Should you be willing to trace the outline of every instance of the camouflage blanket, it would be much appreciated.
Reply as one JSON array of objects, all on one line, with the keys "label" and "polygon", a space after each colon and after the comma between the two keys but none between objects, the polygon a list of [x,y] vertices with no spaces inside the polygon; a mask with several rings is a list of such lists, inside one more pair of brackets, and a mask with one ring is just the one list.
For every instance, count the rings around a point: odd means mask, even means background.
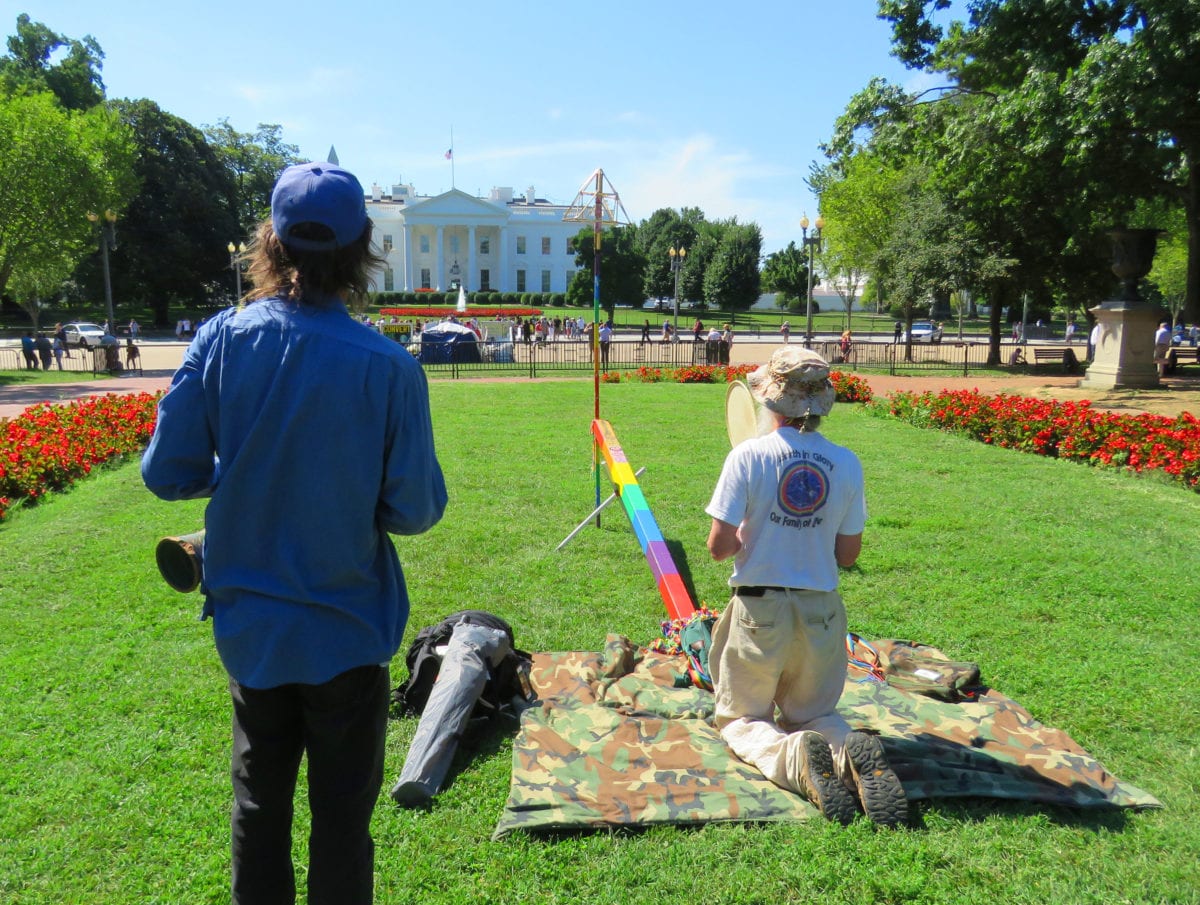
[{"label": "camouflage blanket", "polygon": [[[535,832],[659,824],[699,824],[714,821],[794,821],[818,814],[803,798],[775,786],[731,753],[709,721],[712,711],[712,693],[684,684],[682,659],[639,648],[622,636],[609,635],[604,651],[535,654],[531,679],[540,701],[524,714],[514,746],[511,791],[492,838],[499,839],[518,829]],[[991,689],[966,702],[952,703],[898,690],[880,682],[856,680],[853,672],[838,707],[852,727],[877,731],[910,799],[967,796],[1019,799],[1077,807],[1158,807],[1154,796],[1116,779],[1065,733],[1039,723],[1016,702]]]}]

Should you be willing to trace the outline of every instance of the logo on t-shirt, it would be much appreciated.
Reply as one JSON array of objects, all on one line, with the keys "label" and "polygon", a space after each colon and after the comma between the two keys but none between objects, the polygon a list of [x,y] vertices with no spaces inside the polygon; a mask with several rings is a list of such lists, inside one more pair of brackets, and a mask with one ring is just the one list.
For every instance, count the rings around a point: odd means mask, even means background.
[{"label": "logo on t-shirt", "polygon": [[783,472],[779,485],[778,499],[780,506],[786,514],[796,517],[811,515],[821,509],[827,501],[829,492],[829,481],[825,472],[819,467],[811,462],[801,462],[791,466]]}]

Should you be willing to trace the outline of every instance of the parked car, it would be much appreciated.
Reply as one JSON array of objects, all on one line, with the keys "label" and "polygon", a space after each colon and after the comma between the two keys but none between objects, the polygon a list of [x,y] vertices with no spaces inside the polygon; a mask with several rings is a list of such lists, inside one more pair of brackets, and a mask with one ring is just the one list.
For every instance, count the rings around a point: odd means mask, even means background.
[{"label": "parked car", "polygon": [[116,345],[118,341],[115,337],[107,333],[99,325],[83,322],[74,322],[64,325],[64,331],[67,345],[83,348],[95,348],[99,346]]},{"label": "parked car", "polygon": [[[912,343],[938,343],[941,341],[943,332],[940,327],[929,321],[915,321],[912,325]],[[902,342],[907,338],[902,335]]]}]

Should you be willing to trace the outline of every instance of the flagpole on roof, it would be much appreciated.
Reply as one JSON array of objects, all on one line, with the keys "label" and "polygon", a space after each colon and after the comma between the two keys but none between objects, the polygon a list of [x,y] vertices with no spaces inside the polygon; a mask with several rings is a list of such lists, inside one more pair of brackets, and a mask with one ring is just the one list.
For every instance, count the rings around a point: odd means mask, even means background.
[{"label": "flagpole on roof", "polygon": [[448,153],[447,151],[447,156],[450,160],[452,168],[452,191],[455,187],[455,163],[453,151],[454,147],[453,128],[451,125],[450,134],[450,145]]}]

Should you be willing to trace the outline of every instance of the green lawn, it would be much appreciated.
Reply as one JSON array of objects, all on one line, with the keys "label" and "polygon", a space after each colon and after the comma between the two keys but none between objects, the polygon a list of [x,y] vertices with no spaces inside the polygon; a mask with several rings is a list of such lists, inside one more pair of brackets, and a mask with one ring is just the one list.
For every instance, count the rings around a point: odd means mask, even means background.
[{"label": "green lawn", "polygon": [[[867,637],[908,637],[981,664],[986,680],[1069,734],[1121,778],[1159,797],[1163,811],[1086,813],[986,800],[923,802],[912,828],[879,833],[861,819],[848,829],[815,820],[808,823],[488,840],[507,794],[511,748],[502,734],[460,752],[462,771],[429,813],[401,811],[382,798],[375,822],[379,903],[857,902],[1018,903],[1196,902],[1200,897],[1200,766],[1196,757],[1200,706],[1188,683],[1200,655],[1195,591],[1200,498],[1180,487],[1001,450],[891,422],[843,404],[828,418],[826,434],[858,451],[866,468],[870,516],[861,563],[842,583],[853,629]],[[171,592],[156,575],[152,546],[161,535],[196,529],[203,504],[162,504],[142,489],[135,461],[106,471],[0,527],[0,901],[27,904],[228,902],[229,710],[224,679],[197,596]],[[452,499],[445,520],[426,536],[397,539],[414,603],[412,630],[458,608],[485,608],[509,618],[527,650],[597,649],[611,630],[648,643],[664,614],[652,578],[623,514],[613,509],[558,554],[554,548],[593,507],[590,381],[491,384],[436,382],[431,387],[436,431]],[[728,567],[707,558],[705,506],[726,449],[722,385],[624,384],[603,387],[603,415],[612,422],[667,539],[682,543],[698,599],[723,608]],[[416,720],[392,723],[385,790],[399,773]]]}]

